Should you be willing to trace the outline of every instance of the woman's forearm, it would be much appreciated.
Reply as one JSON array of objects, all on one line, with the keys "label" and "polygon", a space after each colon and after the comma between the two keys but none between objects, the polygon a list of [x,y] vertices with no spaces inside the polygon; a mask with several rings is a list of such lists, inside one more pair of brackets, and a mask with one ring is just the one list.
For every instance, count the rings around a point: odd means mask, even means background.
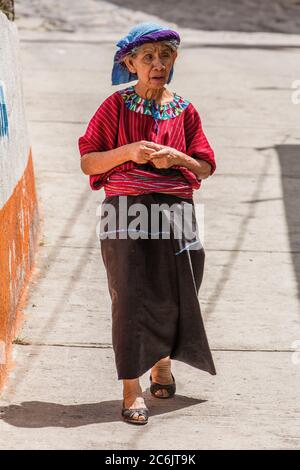
[{"label": "woman's forearm", "polygon": [[129,150],[128,145],[124,145],[114,149],[110,150],[101,152],[94,152],[86,154],[81,157],[81,170],[87,175],[92,175],[104,173],[117,166],[131,159]]},{"label": "woman's forearm", "polygon": [[187,168],[193,172],[199,179],[205,179],[209,177],[211,175],[212,167],[207,161],[199,159],[199,160],[182,153],[180,153],[177,160],[177,165],[183,166]]}]

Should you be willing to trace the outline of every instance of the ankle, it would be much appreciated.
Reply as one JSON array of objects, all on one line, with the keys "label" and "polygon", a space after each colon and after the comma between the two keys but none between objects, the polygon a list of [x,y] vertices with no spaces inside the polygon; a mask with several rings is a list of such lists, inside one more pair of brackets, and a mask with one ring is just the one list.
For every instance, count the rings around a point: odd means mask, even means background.
[{"label": "ankle", "polygon": [[163,359],[159,361],[152,367],[151,372],[152,379],[154,382],[158,382],[164,384],[170,383],[172,380],[171,366],[171,362],[170,358],[163,358]]},{"label": "ankle", "polygon": [[139,382],[139,379],[127,379],[123,380],[123,398],[126,399],[132,397],[137,397],[142,395],[142,389]]},{"label": "ankle", "polygon": [[171,370],[171,361],[169,357],[168,358],[164,358],[155,363],[153,367],[152,366],[151,371],[156,372],[160,371],[163,373],[167,372]]}]

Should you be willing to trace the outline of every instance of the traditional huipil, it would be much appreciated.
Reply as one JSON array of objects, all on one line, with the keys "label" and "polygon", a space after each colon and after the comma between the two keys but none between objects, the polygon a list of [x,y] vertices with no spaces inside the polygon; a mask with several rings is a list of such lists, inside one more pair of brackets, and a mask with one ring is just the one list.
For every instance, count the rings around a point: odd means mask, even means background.
[{"label": "traditional huipil", "polygon": [[[107,273],[108,287],[112,303],[112,339],[118,379],[133,379],[141,376],[162,358],[168,356],[214,375],[216,371],[204,327],[198,296],[203,276],[205,253],[199,237],[192,191],[200,188],[201,182],[193,172],[183,166],[175,165],[167,169],[157,169],[152,163],[138,164],[130,160],[102,174],[89,176],[91,189],[98,190],[103,187],[106,195],[102,205],[113,204],[118,220],[126,198],[126,239],[118,222],[115,230],[115,238],[107,236],[107,230],[100,232],[101,254]],[[134,142],[145,140],[172,147],[196,159],[205,160],[211,164],[211,175],[216,169],[214,153],[204,133],[199,113],[192,103],[175,92],[171,101],[163,105],[140,97],[135,91],[134,86],[128,86],[110,95],[102,102],[91,119],[83,136],[79,138],[78,144],[81,157],[86,153],[106,151]],[[193,239],[187,239],[184,232],[179,240],[174,236],[176,219],[169,217],[169,237],[164,230],[163,214],[159,222],[159,230],[154,233],[152,227],[151,206],[165,204],[179,212],[188,207],[192,216],[190,223],[197,232]],[[148,209],[147,237],[131,237],[128,228],[134,218],[128,214],[131,206],[137,203],[143,204]],[[154,26],[150,23],[143,23],[142,34],[138,31],[121,46],[128,49],[128,44],[141,44],[144,36],[145,41],[161,40],[169,37],[174,31]],[[115,62],[113,73],[113,84],[122,83],[136,78],[131,76],[124,78],[124,67],[118,76],[115,68],[120,64]]]}]

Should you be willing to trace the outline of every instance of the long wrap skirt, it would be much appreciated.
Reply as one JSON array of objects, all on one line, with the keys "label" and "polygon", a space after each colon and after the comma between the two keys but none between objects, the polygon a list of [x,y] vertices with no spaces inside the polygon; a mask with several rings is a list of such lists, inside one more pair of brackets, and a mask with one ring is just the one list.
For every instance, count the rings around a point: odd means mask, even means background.
[{"label": "long wrap skirt", "polygon": [[[138,378],[146,372],[160,359],[167,356],[214,375],[216,371],[204,327],[198,296],[203,276],[205,253],[199,237],[193,199],[185,199],[169,194],[156,192],[148,194],[123,196],[123,207],[120,203],[122,196],[107,196],[102,203],[100,239],[102,257],[106,271],[112,311],[112,340],[118,379],[129,379]],[[193,223],[196,227],[197,235],[193,241],[185,239],[184,232],[181,238],[175,237],[174,218],[169,217],[169,236],[163,229],[162,215],[159,224],[159,238],[155,238],[150,215],[153,204],[164,204],[181,209],[184,204],[191,210]],[[147,239],[140,236],[133,237],[132,233],[140,229],[130,230],[130,224],[136,216],[129,215],[129,210],[132,205],[137,203],[147,207],[149,216]],[[105,208],[107,204],[114,207],[117,221],[113,230],[110,229]],[[126,238],[124,238],[124,224],[120,225],[121,216],[125,220]],[[128,211],[124,217],[124,202],[125,198]]]}]

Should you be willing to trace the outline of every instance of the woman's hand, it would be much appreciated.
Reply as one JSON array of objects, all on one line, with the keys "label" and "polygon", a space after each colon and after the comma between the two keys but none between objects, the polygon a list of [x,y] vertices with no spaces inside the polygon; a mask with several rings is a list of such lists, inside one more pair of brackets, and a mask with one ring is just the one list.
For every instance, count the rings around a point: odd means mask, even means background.
[{"label": "woman's hand", "polygon": [[171,147],[156,144],[154,144],[159,146],[160,148],[150,154],[150,161],[153,162],[154,166],[157,168],[166,169],[178,164],[179,163],[180,153],[179,151]]},{"label": "woman's hand", "polygon": [[208,178],[211,174],[211,165],[206,161],[202,159],[198,158],[196,159],[177,150],[171,147],[160,145],[161,149],[155,151],[150,154],[150,162],[153,162],[156,168],[168,168],[174,165],[183,166],[187,168],[193,172],[197,176],[198,180],[204,179]]},{"label": "woman's hand", "polygon": [[128,152],[130,156],[130,160],[134,161],[135,163],[142,164],[149,162],[150,158],[150,154],[157,150],[161,150],[161,145],[151,142],[144,140],[136,142],[129,144],[127,144],[128,150]]}]

